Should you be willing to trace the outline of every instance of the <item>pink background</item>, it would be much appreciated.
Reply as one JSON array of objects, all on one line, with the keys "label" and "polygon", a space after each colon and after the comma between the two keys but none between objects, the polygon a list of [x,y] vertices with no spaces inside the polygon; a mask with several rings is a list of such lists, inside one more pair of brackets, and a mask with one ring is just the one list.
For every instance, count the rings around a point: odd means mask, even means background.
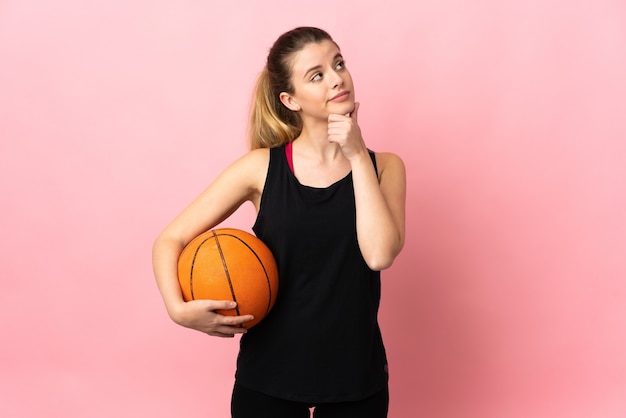
[{"label": "pink background", "polygon": [[[330,31],[343,49],[357,87],[361,124],[370,148],[397,152],[406,160],[408,174],[408,230],[405,251],[385,274],[380,319],[391,362],[391,417],[465,418],[626,417],[626,3],[620,0],[510,0],[250,2],[164,1],[5,0],[0,2],[0,96],[1,278],[0,417],[227,417],[238,341],[211,338],[176,326],[167,317],[152,277],[150,255],[152,241],[165,224],[230,162],[246,151],[246,121],[251,89],[271,43],[282,32],[298,25],[317,25]],[[247,204],[224,225],[249,230],[255,213]]]}]

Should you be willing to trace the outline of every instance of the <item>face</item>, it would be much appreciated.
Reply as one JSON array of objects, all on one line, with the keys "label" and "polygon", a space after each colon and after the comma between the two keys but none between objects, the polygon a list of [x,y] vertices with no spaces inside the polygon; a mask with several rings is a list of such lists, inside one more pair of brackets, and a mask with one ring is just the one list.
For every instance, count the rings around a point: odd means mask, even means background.
[{"label": "face", "polygon": [[327,120],[329,114],[348,114],[354,110],[354,89],[351,76],[345,65],[343,58],[337,45],[331,41],[324,41],[320,43],[310,43],[294,55],[291,81],[294,88],[293,94],[283,92],[280,96],[281,100],[289,109],[299,112],[305,121],[310,118]]}]

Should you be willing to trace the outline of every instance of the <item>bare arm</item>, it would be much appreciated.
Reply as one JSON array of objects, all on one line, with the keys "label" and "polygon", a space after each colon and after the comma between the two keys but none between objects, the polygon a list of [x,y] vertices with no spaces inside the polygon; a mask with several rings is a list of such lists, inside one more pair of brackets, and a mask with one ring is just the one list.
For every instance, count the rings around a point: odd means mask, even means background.
[{"label": "bare arm", "polygon": [[361,252],[368,266],[374,270],[381,270],[389,267],[404,246],[405,228],[406,173],[403,162],[397,155],[389,153],[376,153],[379,176],[377,176],[357,123],[358,103],[351,115],[329,115],[329,141],[339,144],[343,153],[351,164],[356,207],[357,238]]},{"label": "bare arm", "polygon": [[231,309],[235,307],[234,302],[226,301],[198,300],[184,303],[177,276],[177,265],[180,252],[191,240],[201,233],[214,227],[228,217],[244,202],[249,200],[258,205],[269,162],[269,153],[267,149],[252,151],[235,162],[220,174],[210,186],[206,189],[180,214],[172,221],[158,237],[153,246],[153,268],[158,287],[169,315],[178,324],[212,335],[229,337],[246,331],[235,326],[252,319],[251,315],[233,316],[224,316],[213,312],[218,309]]},{"label": "bare arm", "polygon": [[405,169],[402,160],[394,154],[388,153],[376,154],[379,178],[377,177],[369,155],[360,156],[352,161],[352,170],[355,195],[357,226],[357,237],[362,254],[369,267],[375,270],[382,270],[390,266],[403,247],[405,236],[405,201],[406,189]]}]

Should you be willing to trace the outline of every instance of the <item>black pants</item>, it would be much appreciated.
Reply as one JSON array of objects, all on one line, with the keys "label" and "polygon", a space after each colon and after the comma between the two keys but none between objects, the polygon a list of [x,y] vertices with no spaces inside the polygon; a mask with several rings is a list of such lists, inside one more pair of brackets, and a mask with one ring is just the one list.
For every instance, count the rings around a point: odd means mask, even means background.
[{"label": "black pants", "polygon": [[315,407],[313,414],[313,418],[345,418],[349,417],[368,418],[387,418],[389,399],[388,386],[378,393],[361,401],[333,403],[325,403],[314,405],[306,403],[290,401],[272,397],[243,387],[235,382],[232,398],[231,408],[232,418],[310,418],[310,407]]}]

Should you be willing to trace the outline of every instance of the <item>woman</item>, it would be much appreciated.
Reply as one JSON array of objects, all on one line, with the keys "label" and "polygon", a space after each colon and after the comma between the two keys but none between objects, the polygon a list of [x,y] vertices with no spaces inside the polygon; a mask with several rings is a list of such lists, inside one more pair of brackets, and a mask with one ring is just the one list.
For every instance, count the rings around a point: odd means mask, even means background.
[{"label": "woman", "polygon": [[[153,261],[156,279],[170,317],[178,324],[215,336],[230,337],[242,333],[232,404],[233,417],[309,417],[309,407],[315,407],[315,417],[386,417],[388,408],[387,363],[377,318],[380,295],[380,271],[390,266],[403,247],[405,231],[405,168],[400,158],[390,153],[373,153],[366,148],[357,121],[358,109],[352,79],[337,45],[325,31],[316,28],[300,27],[281,35],[270,50],[266,65],[257,83],[250,124],[252,150],[231,165],[163,231],[154,244]],[[234,308],[235,302],[207,300],[183,301],[176,274],[178,255],[191,239],[223,221],[245,201],[251,201],[258,212],[253,231],[272,250],[279,267],[280,288],[275,307],[262,322],[247,331],[237,326],[252,319],[251,315],[225,316],[217,314],[214,310]]]}]

